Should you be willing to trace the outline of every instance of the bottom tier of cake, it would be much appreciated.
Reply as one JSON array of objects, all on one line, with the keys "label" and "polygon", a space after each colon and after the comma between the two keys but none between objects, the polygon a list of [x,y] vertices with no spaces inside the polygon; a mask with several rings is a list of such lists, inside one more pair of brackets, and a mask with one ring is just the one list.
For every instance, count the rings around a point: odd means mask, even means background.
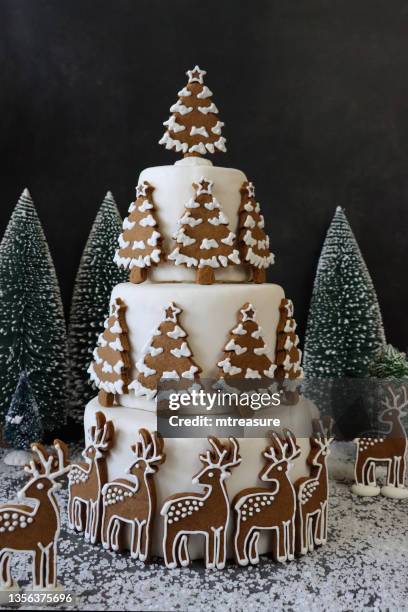
[{"label": "bottom tier of cake", "polygon": [[[204,438],[167,438],[165,442],[166,461],[160,468],[155,476],[155,481],[157,496],[157,509],[153,531],[153,555],[163,557],[163,518],[159,513],[166,498],[173,494],[188,491],[203,491],[199,486],[192,484],[192,478],[202,467],[198,455],[208,449],[208,441]],[[101,407],[96,397],[86,407],[84,421],[86,438],[91,426],[95,424],[95,413],[102,410],[108,420],[112,420],[115,430],[115,443],[107,458],[108,480],[128,477],[127,470],[134,460],[130,447],[136,442],[138,430],[143,427],[151,431],[156,431],[156,414],[145,410],[117,406],[110,408]],[[301,450],[301,455],[296,459],[290,473],[292,482],[299,478],[310,474],[310,469],[307,463],[310,447],[308,435],[312,433],[312,419],[318,416],[316,407],[308,400],[302,397],[296,406],[283,406],[279,409],[285,412],[285,425],[297,435],[297,443]],[[240,438],[239,443],[242,460],[240,466],[232,471],[231,477],[227,480],[227,488],[230,501],[240,491],[248,487],[260,486],[258,475],[264,466],[262,452],[268,444],[268,438]],[[190,538],[189,551],[192,559],[203,559],[204,547],[204,538]],[[259,542],[259,553],[263,554],[271,551],[270,534],[263,532]],[[228,558],[232,557],[231,535],[232,525],[230,520],[227,542]],[[130,531],[126,536],[124,544],[127,549],[130,545]]]}]

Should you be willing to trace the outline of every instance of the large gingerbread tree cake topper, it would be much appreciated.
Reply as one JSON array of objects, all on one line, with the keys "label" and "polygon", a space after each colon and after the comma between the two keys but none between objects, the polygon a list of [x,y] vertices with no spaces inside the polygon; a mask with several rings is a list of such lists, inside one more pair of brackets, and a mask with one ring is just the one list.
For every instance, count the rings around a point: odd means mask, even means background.
[{"label": "large gingerbread tree cake topper", "polygon": [[116,298],[111,307],[110,315],[104,323],[105,331],[98,337],[98,345],[94,351],[94,359],[88,370],[91,379],[99,390],[98,398],[102,406],[112,406],[115,394],[127,393],[127,388],[130,381],[130,363],[128,333],[125,314],[126,306],[121,298]]},{"label": "large gingerbread tree cake topper", "polygon": [[122,232],[119,237],[119,247],[115,254],[114,260],[118,266],[130,269],[130,281],[134,283],[140,283],[147,279],[147,269],[159,263],[163,257],[162,248],[162,238],[155,215],[155,209],[152,195],[154,188],[149,182],[145,181],[136,187],[136,201],[131,203],[128,216],[124,219]]},{"label": "large gingerbread tree cake topper", "polygon": [[177,244],[176,248],[169,254],[168,259],[174,261],[176,265],[183,265],[197,269],[197,281],[201,284],[212,284],[214,280],[214,269],[240,263],[239,253],[235,247],[236,236],[229,228],[229,221],[222,209],[220,204],[212,192],[214,182],[202,177],[198,183],[193,185],[195,192],[194,197],[186,204],[184,214],[178,221],[179,227],[174,236]]},{"label": "large gingerbread tree cake topper", "polygon": [[264,230],[264,220],[263,216],[260,212],[260,206],[255,197],[255,188],[252,182],[245,181],[240,189],[241,197],[241,203],[239,211],[239,250],[242,263],[248,264],[252,270],[252,277],[254,282],[259,283],[265,282],[266,276],[265,271],[270,265],[274,263],[274,255],[269,250],[269,237]]},{"label": "large gingerbread tree cake topper", "polygon": [[256,319],[256,312],[252,304],[246,302],[239,311],[238,320],[238,325],[231,330],[228,341],[224,348],[225,357],[218,364],[220,371],[220,378],[229,379],[252,379],[273,378],[275,374],[276,365],[272,363],[268,355],[269,350],[264,341],[262,329],[259,325]]},{"label": "large gingerbread tree cake topper", "polygon": [[133,389],[137,396],[146,396],[150,399],[156,396],[159,380],[185,382],[189,384],[200,377],[201,368],[194,363],[192,352],[187,341],[187,334],[181,326],[179,320],[182,310],[171,302],[165,309],[163,319],[154,333],[150,342],[136,365],[138,372],[137,378],[129,385],[129,389]]},{"label": "large gingerbread tree cake topper", "polygon": [[179,100],[170,108],[171,116],[164,124],[167,128],[159,143],[165,145],[166,149],[171,149],[183,153],[185,157],[190,156],[200,156],[219,151],[226,152],[225,139],[222,135],[222,128],[225,124],[218,119],[218,110],[212,99],[212,92],[204,83],[203,77],[207,73],[197,66],[192,70],[187,70],[188,84],[178,92]]}]

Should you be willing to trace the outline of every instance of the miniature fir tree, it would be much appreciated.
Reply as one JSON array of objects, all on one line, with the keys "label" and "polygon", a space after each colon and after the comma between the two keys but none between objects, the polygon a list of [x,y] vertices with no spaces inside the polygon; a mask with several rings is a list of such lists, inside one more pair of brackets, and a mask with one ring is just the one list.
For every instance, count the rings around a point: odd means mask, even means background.
[{"label": "miniature fir tree", "polygon": [[100,404],[107,407],[113,406],[115,395],[127,393],[130,380],[130,370],[131,366],[129,352],[128,330],[126,322],[126,306],[121,298],[117,298],[111,305],[110,315],[104,323],[104,332],[98,337],[98,344],[93,353],[94,359],[88,369],[91,379],[99,390],[98,397]]},{"label": "miniature fir tree", "polygon": [[140,360],[136,364],[139,373],[136,379],[129,385],[129,389],[133,389],[136,395],[146,396],[150,399],[156,396],[159,380],[172,381],[184,381],[188,383],[198,379],[201,369],[195,363],[187,339],[187,334],[179,322],[179,316],[182,310],[171,302],[164,311],[164,318],[154,333],[151,341]]},{"label": "miniature fir tree", "polygon": [[23,465],[30,457],[29,449],[32,442],[40,442],[43,435],[43,430],[38,405],[34,396],[29,380],[25,371],[20,374],[18,383],[5,418],[5,425],[4,434],[5,440],[14,451],[8,454],[5,458],[5,462],[10,465]]},{"label": "miniature fir tree", "polygon": [[304,356],[304,367],[307,378],[363,377],[367,375],[369,363],[378,350],[384,345],[385,339],[380,310],[375,290],[367,268],[355,238],[343,210],[338,207],[325,239],[316,274],[306,332]]},{"label": "miniature fir tree", "polygon": [[197,269],[197,282],[201,284],[212,284],[214,280],[214,269],[240,263],[238,250],[235,248],[236,236],[229,228],[229,220],[223,212],[219,203],[212,193],[213,182],[202,177],[198,183],[193,185],[196,195],[185,205],[185,214],[178,220],[179,228],[174,237],[177,244],[176,248],[169,254],[168,259],[174,261],[176,265],[183,265]]},{"label": "miniature fir tree", "polygon": [[67,353],[65,324],[58,282],[46,240],[30,194],[26,188],[22,194],[11,217],[0,246],[0,413],[3,418],[8,408],[22,369],[27,372],[39,407],[41,419],[45,427],[49,432],[65,423],[66,379]]},{"label": "miniature fir tree", "polygon": [[292,301],[288,299],[282,299],[280,306],[280,317],[277,330],[276,361],[277,366],[275,376],[278,380],[288,379],[293,380],[303,376],[303,370],[301,366],[301,352],[298,347],[299,339],[295,332],[297,325],[294,317],[294,310]]},{"label": "miniature fir tree", "polygon": [[123,267],[131,271],[129,280],[134,283],[140,283],[145,281],[147,277],[147,269],[158,264],[163,257],[162,248],[162,237],[159,231],[155,215],[154,204],[152,194],[155,188],[146,181],[136,187],[136,201],[130,205],[128,217],[123,220],[123,231],[119,236],[119,247],[116,251],[114,260],[119,267]]},{"label": "miniature fir tree", "polygon": [[212,99],[212,91],[204,84],[203,77],[207,73],[197,66],[192,70],[187,71],[188,81],[187,85],[178,93],[179,99],[170,109],[172,115],[164,124],[167,128],[159,143],[165,145],[166,149],[171,149],[183,153],[185,157],[190,156],[199,156],[218,151],[226,152],[225,139],[221,134],[224,123],[218,119],[218,110]]},{"label": "miniature fir tree", "polygon": [[240,189],[241,197],[241,202],[239,210],[239,250],[242,263],[246,263],[251,267],[252,273],[252,278],[255,283],[264,283],[266,279],[266,270],[270,265],[274,263],[274,256],[269,250],[269,236],[265,234],[264,227],[264,218],[260,211],[260,206],[255,197],[255,188],[252,182],[245,181]]},{"label": "miniature fir tree", "polygon": [[369,374],[373,377],[383,379],[397,379],[408,378],[408,362],[406,353],[401,352],[390,344],[387,344],[378,351],[369,365]]},{"label": "miniature fir tree", "polygon": [[220,371],[219,378],[228,379],[261,379],[265,377],[274,378],[276,369],[276,365],[272,363],[268,356],[269,350],[264,341],[261,327],[258,324],[256,318],[256,312],[252,304],[246,302],[239,311],[238,320],[238,325],[232,329],[229,335],[229,340],[223,350],[226,357],[217,364]]},{"label": "miniature fir tree", "polygon": [[69,367],[69,384],[70,416],[77,420],[81,420],[85,406],[94,394],[87,372],[98,335],[104,331],[104,322],[109,312],[109,302],[112,289],[116,284],[127,281],[127,272],[117,267],[113,261],[118,236],[121,231],[122,221],[112,193],[108,191],[100,207],[92,227],[81,258],[75,282],[70,314],[68,333]]}]

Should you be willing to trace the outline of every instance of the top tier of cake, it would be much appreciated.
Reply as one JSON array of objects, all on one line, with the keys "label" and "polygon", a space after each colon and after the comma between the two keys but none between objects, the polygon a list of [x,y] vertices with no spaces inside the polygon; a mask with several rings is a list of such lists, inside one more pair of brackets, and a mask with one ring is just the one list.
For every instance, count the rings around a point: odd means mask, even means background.
[{"label": "top tier of cake", "polygon": [[[182,217],[186,203],[193,197],[193,183],[197,183],[202,177],[214,182],[212,192],[220,203],[223,211],[228,218],[231,231],[237,233],[238,219],[238,212],[241,200],[240,188],[247,179],[244,173],[239,170],[214,166],[209,160],[198,157],[186,157],[173,165],[148,168],[142,171],[139,177],[139,184],[148,181],[154,188],[154,200],[157,219],[163,238],[163,248],[166,253],[170,253],[174,246],[174,241],[173,237],[178,227],[178,220]],[[158,282],[194,282],[195,270],[169,262],[163,262],[151,270],[151,280]],[[240,264],[217,270],[217,281],[232,281],[241,282],[248,280],[249,274],[247,269]]]}]

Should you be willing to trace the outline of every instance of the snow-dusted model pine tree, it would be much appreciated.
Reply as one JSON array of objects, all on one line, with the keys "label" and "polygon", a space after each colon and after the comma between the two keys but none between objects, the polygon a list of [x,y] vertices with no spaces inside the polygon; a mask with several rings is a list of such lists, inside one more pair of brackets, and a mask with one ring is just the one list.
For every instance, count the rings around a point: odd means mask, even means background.
[{"label": "snow-dusted model pine tree", "polygon": [[384,331],[377,296],[367,268],[353,233],[343,210],[338,206],[328,232],[322,250],[315,279],[305,338],[304,359],[304,369],[307,377],[316,378],[363,377],[367,375],[369,364],[375,354],[385,343]]},{"label": "snow-dusted model pine tree", "polygon": [[0,246],[0,416],[4,418],[22,370],[27,372],[38,404],[42,421],[46,430],[51,431],[62,426],[66,417],[66,393],[67,351],[66,330],[58,282],[46,240],[30,194],[26,188],[22,194],[11,217]]},{"label": "snow-dusted model pine tree", "polygon": [[176,248],[168,255],[168,259],[174,261],[176,265],[183,265],[197,269],[196,281],[201,284],[212,284],[214,280],[214,269],[240,263],[239,253],[236,247],[236,236],[228,227],[229,221],[222,210],[219,202],[212,194],[213,182],[202,177],[198,183],[192,185],[196,193],[185,206],[185,212],[178,222],[179,228],[174,236],[177,244]]},{"label": "snow-dusted model pine tree", "polygon": [[119,247],[116,251],[114,259],[118,266],[130,270],[130,281],[136,284],[146,281],[147,275],[147,269],[157,264],[163,259],[162,242],[162,237],[158,229],[153,198],[154,187],[146,181],[136,187],[136,201],[131,203],[128,216],[123,220],[123,230],[119,237]]},{"label": "snow-dusted model pine tree", "polygon": [[185,157],[190,156],[199,156],[219,151],[226,152],[225,139],[222,135],[222,128],[225,124],[218,119],[218,110],[211,98],[213,94],[203,81],[206,72],[197,66],[192,70],[187,70],[188,84],[178,92],[179,100],[169,109],[172,114],[164,124],[167,128],[159,143],[165,145],[166,149],[171,149],[183,153]]},{"label": "snow-dusted model pine tree", "polygon": [[264,283],[266,279],[266,270],[270,265],[274,263],[274,255],[269,250],[269,237],[264,230],[264,218],[260,211],[260,206],[255,197],[255,188],[252,182],[245,181],[240,189],[241,197],[241,202],[239,210],[239,250],[242,263],[248,264],[252,271],[252,280],[256,283]]},{"label": "snow-dusted model pine tree", "polygon": [[22,371],[16,389],[11,401],[5,420],[4,436],[7,443],[12,449],[4,458],[5,463],[9,465],[24,465],[29,462],[31,455],[29,451],[31,442],[37,442],[41,441],[43,434],[43,430],[38,405],[35,398],[26,372]]},{"label": "snow-dusted model pine tree", "polygon": [[101,405],[107,407],[113,406],[115,395],[127,393],[130,380],[130,364],[128,332],[126,320],[126,306],[121,298],[117,298],[111,305],[110,314],[104,324],[104,331],[99,336],[97,346],[93,353],[94,359],[88,369],[91,379],[99,390],[98,398]]},{"label": "snow-dusted model pine tree", "polygon": [[231,331],[229,335],[229,340],[223,350],[225,357],[218,364],[220,378],[227,379],[251,379],[274,378],[276,369],[276,365],[272,363],[268,356],[269,350],[264,341],[261,327],[258,324],[256,317],[256,312],[252,304],[246,302],[239,311],[238,320],[238,324]]},{"label": "snow-dusted model pine tree", "polygon": [[168,381],[186,381],[186,384],[191,384],[191,381],[198,380],[201,370],[194,361],[187,339],[187,334],[179,322],[179,315],[183,311],[171,302],[165,309],[163,319],[155,332],[143,355],[136,365],[139,373],[136,379],[129,385],[129,389],[133,389],[136,396],[146,396],[150,399],[156,396],[158,383],[162,379]]},{"label": "snow-dusted model pine tree", "polygon": [[387,344],[378,351],[369,365],[369,374],[373,377],[383,379],[408,379],[408,362],[407,355],[403,352],[401,352],[390,344]]},{"label": "snow-dusted model pine tree", "polygon": [[82,418],[84,407],[94,394],[87,372],[98,336],[104,329],[104,322],[109,312],[109,302],[112,289],[116,284],[127,281],[127,272],[118,268],[113,261],[118,236],[123,224],[112,193],[108,191],[96,216],[81,258],[76,278],[71,306],[68,333],[69,367],[70,365],[69,380],[70,415],[79,422]]}]

